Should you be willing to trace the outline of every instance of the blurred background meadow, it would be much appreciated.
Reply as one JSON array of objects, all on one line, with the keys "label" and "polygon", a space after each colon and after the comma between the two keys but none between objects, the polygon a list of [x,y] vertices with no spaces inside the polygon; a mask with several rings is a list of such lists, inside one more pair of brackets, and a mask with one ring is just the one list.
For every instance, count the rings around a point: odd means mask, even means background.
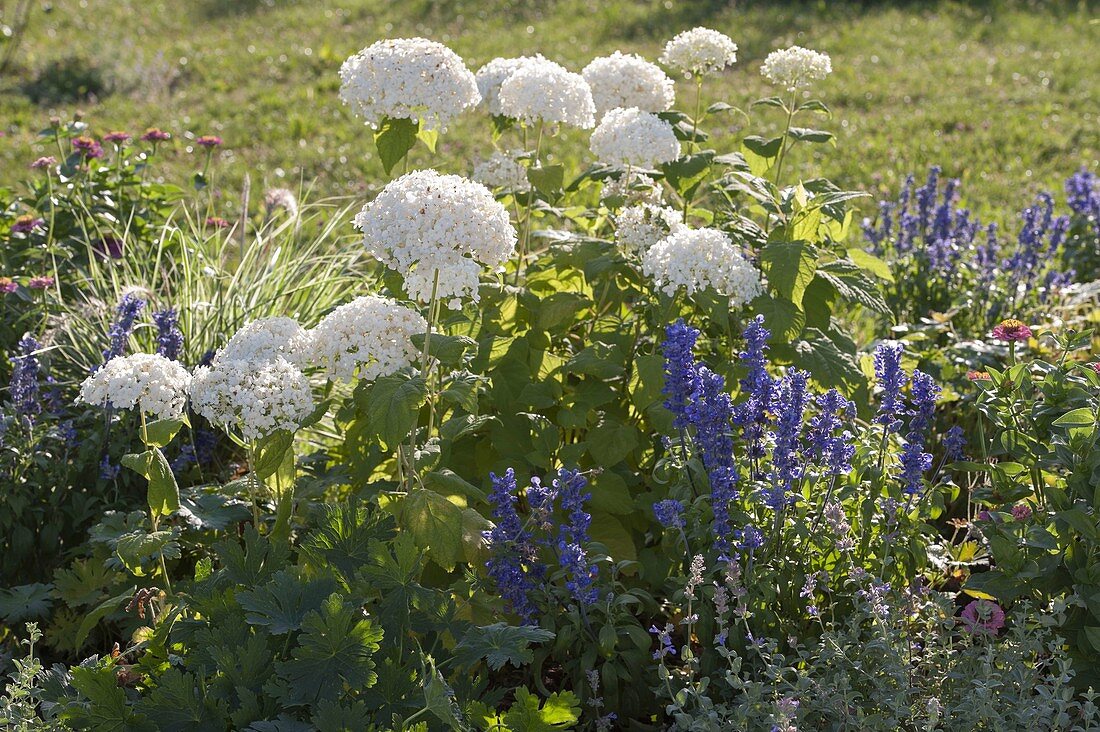
[{"label": "blurred background meadow", "polygon": [[[677,32],[700,24],[717,28],[740,44],[739,61],[732,71],[706,81],[706,99],[743,106],[769,92],[757,69],[768,50],[799,43],[831,54],[834,72],[819,89],[834,109],[834,119],[822,125],[836,134],[837,150],[800,149],[793,164],[878,197],[897,189],[906,175],[939,163],[946,175],[963,179],[964,202],[980,213],[1015,210],[1040,189],[1061,195],[1062,182],[1081,165],[1096,170],[1100,156],[1099,22],[1094,2],[951,2],[777,3],[704,0],[547,0],[537,3],[510,0],[337,0],[3,0],[0,83],[0,186],[10,186],[28,176],[27,161],[51,152],[37,134],[53,115],[66,120],[79,111],[97,136],[118,128],[135,134],[155,125],[174,135],[156,173],[174,181],[203,165],[193,140],[207,133],[224,138],[213,180],[229,218],[245,175],[261,190],[273,186],[310,190],[309,198],[364,195],[386,180],[367,129],[342,106],[337,96],[339,63],[357,50],[383,37],[423,36],[449,44],[475,69],[494,57],[540,52],[578,72],[593,57],[624,47],[655,60],[664,42]],[[473,120],[463,120],[441,139],[440,166],[467,173],[492,145]],[[587,143],[586,132],[566,130],[559,151],[572,174]],[[751,123],[728,114],[726,134],[777,126],[782,120],[758,110]]]}]

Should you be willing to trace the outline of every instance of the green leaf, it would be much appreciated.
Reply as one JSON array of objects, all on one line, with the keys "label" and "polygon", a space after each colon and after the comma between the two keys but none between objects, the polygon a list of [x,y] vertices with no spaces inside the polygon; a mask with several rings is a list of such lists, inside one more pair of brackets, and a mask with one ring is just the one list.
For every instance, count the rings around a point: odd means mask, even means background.
[{"label": "green leaf", "polygon": [[415,538],[418,546],[429,549],[430,557],[449,572],[462,557],[462,509],[437,492],[420,488],[411,491],[404,500],[401,511],[401,526]]},{"label": "green leaf", "polygon": [[765,106],[769,106],[782,109],[786,109],[785,102],[779,97],[774,96],[772,97],[758,99],[751,102],[750,107]]},{"label": "green leaf", "polygon": [[895,279],[889,265],[883,260],[875,256],[864,250],[856,248],[847,249],[847,256],[860,268],[889,283],[894,283]]},{"label": "green leaf", "polygon": [[[461,335],[450,335],[432,332],[429,342],[429,350],[430,356],[445,365],[451,366],[460,364],[464,355],[468,352],[476,352],[478,345],[474,339]],[[416,349],[422,351],[427,334],[415,334],[410,339]]]},{"label": "green leaf", "polygon": [[99,732],[143,732],[157,728],[151,725],[146,717],[135,713],[127,704],[125,689],[119,686],[114,661],[102,660],[97,665],[75,666],[71,669],[71,685],[91,703],[67,705],[61,712],[62,719],[73,722],[74,728],[92,730]]},{"label": "green leaf", "polygon": [[527,169],[527,179],[534,189],[552,202],[557,200],[562,194],[564,181],[564,167],[560,164],[547,166],[531,167]]},{"label": "green leaf", "polygon": [[281,635],[300,629],[307,614],[318,610],[336,588],[332,579],[325,577],[315,580],[307,581],[288,571],[278,571],[267,584],[257,589],[238,592],[235,597],[239,605],[247,612],[245,619],[252,626],[266,626],[273,635]]},{"label": "green leaf", "polygon": [[171,667],[156,677],[155,686],[144,696],[136,707],[150,718],[156,720],[157,729],[163,732],[193,732],[197,730],[222,728],[225,724],[224,714],[217,707],[216,696],[200,693],[196,676]]},{"label": "green leaf", "polygon": [[814,277],[818,251],[805,241],[775,241],[767,244],[760,253],[760,263],[771,287],[782,296],[796,305],[801,306],[804,291]]},{"label": "green leaf", "polygon": [[766,139],[758,136],[748,136],[743,140],[742,145],[748,150],[756,155],[766,159],[771,159],[777,157],[783,143],[784,138],[780,136]]},{"label": "green leaf", "polygon": [[418,131],[416,137],[423,142],[430,152],[435,153],[439,135],[439,130],[426,128],[421,127]]},{"label": "green leaf", "polygon": [[43,617],[48,613],[53,603],[53,584],[32,583],[0,590],[0,615],[8,624],[15,624],[28,620]]},{"label": "green leaf", "polygon": [[283,462],[286,452],[292,447],[294,434],[287,430],[276,430],[262,439],[257,446],[255,463],[252,467],[253,471],[260,480],[264,480],[277,472]]},{"label": "green leaf", "polygon": [[712,151],[698,153],[680,158],[674,161],[666,163],[661,166],[667,181],[681,196],[686,195],[690,197],[710,172],[711,164],[714,156]]},{"label": "green leaf", "polygon": [[533,662],[535,656],[529,646],[538,643],[545,643],[555,638],[555,632],[536,626],[514,626],[501,622],[490,625],[470,627],[454,650],[453,657],[457,665],[471,667],[484,659],[492,670],[498,671],[508,664],[518,668]]},{"label": "green leaf", "polygon": [[86,614],[77,631],[75,641],[75,647],[82,647],[92,629],[103,619],[112,613],[120,609],[124,603],[129,603],[137,589],[136,585],[117,595],[102,602],[90,612]]},{"label": "green leaf", "polygon": [[590,431],[587,436],[588,451],[600,466],[608,468],[621,462],[635,450],[640,443],[640,433],[634,425],[620,423],[612,421],[605,421]]},{"label": "green leaf", "polygon": [[850,260],[842,259],[826,263],[818,268],[817,274],[832,284],[841,297],[846,300],[863,306],[874,312],[890,315],[891,311],[875,281],[866,275],[863,270]]},{"label": "green leaf", "polygon": [[807,328],[803,334],[803,338],[794,346],[801,365],[809,371],[815,380],[825,387],[837,387],[849,394],[866,381],[854,355],[842,352],[836,344],[822,332],[815,328]]},{"label": "green leaf", "polygon": [[163,530],[147,533],[143,529],[125,534],[118,539],[115,552],[127,569],[136,576],[144,576],[146,562],[152,563],[162,556],[166,559],[176,559],[182,555],[176,539],[176,530]]},{"label": "green leaf", "polygon": [[158,517],[168,515],[179,509],[180,504],[178,487],[168,462],[159,448],[154,447],[142,453],[124,455],[121,460],[121,464],[145,477],[148,482],[147,500],[152,515]]},{"label": "green leaf", "polygon": [[822,143],[831,141],[834,137],[832,133],[825,131],[813,129],[797,127],[791,127],[788,132],[791,138],[797,140],[815,143]]},{"label": "green leaf", "polygon": [[183,426],[189,426],[188,419],[184,416],[180,418],[156,420],[145,424],[143,428],[141,438],[144,444],[150,447],[162,448],[168,445]]},{"label": "green leaf", "polygon": [[367,394],[365,406],[370,433],[378,437],[392,449],[406,437],[416,422],[420,408],[428,395],[424,377],[397,373],[376,379]]},{"label": "green leaf", "polygon": [[408,153],[416,143],[420,123],[406,118],[387,118],[383,120],[379,129],[374,135],[375,144],[386,175],[390,175],[394,167],[405,158]]},{"label": "green leaf", "polygon": [[452,729],[461,730],[467,728],[459,721],[459,712],[455,697],[455,692],[436,668],[434,662],[429,657],[427,673],[428,679],[424,686],[424,705],[435,717]]},{"label": "green leaf", "polygon": [[372,653],[378,652],[383,635],[382,631],[365,618],[362,609],[345,604],[340,595],[334,593],[325,601],[320,610],[307,614],[302,623],[302,631],[288,661],[279,662],[276,666],[278,673],[287,685],[290,704],[313,704],[320,700],[333,700],[343,696],[345,685],[355,690],[373,686],[377,679]]},{"label": "green leaf", "polygon": [[1088,642],[1094,650],[1100,652],[1100,627],[1094,626],[1084,626],[1083,631]]},{"label": "green leaf", "polygon": [[602,379],[609,379],[619,375],[624,372],[622,351],[619,346],[596,342],[574,355],[565,365],[565,370],[571,373],[586,374]]},{"label": "green leaf", "polygon": [[1091,408],[1085,407],[1081,407],[1066,413],[1057,418],[1052,424],[1062,427],[1072,427],[1091,426],[1096,424],[1096,417],[1095,413]]},{"label": "green leaf", "polygon": [[591,507],[602,512],[617,515],[623,515],[630,514],[635,508],[634,500],[624,478],[614,471],[605,469],[594,475],[591,481],[591,490],[592,498],[589,503]]},{"label": "green leaf", "polygon": [[519,687],[515,693],[515,701],[504,717],[504,721],[512,730],[528,732],[551,732],[568,728],[577,722],[580,716],[580,702],[572,692],[566,691],[551,694],[540,707],[539,698],[524,687]]},{"label": "green leaf", "polygon": [[784,342],[789,342],[797,337],[802,331],[806,320],[806,316],[798,305],[787,300],[778,299],[766,294],[762,294],[753,300],[749,307],[751,312],[764,316],[765,326],[771,331],[772,339]]}]

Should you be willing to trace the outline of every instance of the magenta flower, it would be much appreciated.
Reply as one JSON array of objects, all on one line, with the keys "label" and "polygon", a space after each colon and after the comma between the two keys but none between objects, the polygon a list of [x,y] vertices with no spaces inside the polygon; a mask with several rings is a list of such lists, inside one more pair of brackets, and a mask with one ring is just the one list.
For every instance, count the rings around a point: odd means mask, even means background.
[{"label": "magenta flower", "polygon": [[117,144],[125,143],[131,139],[131,135],[123,131],[113,131],[103,136],[104,141]]},{"label": "magenta flower", "polygon": [[31,169],[40,169],[49,168],[56,164],[57,160],[52,156],[42,156],[33,161],[30,166]]},{"label": "magenta flower", "polygon": [[206,225],[218,229],[228,228],[230,224],[226,219],[219,217],[210,217],[206,219]]},{"label": "magenta flower", "polygon": [[969,603],[962,612],[962,618],[970,633],[994,635],[1005,626],[1005,613],[997,603],[979,599]]},{"label": "magenta flower", "polygon": [[196,144],[207,149],[211,149],[221,145],[223,141],[221,137],[210,135],[205,135],[200,137],[196,140]]},{"label": "magenta flower", "polygon": [[1021,321],[1014,319],[1006,319],[993,328],[992,333],[992,337],[998,340],[1009,342],[1025,342],[1032,337],[1032,332],[1030,328]]},{"label": "magenta flower", "polygon": [[11,227],[12,233],[29,233],[43,226],[45,222],[42,218],[37,218],[31,215],[23,215],[16,218]]},{"label": "magenta flower", "polygon": [[102,238],[93,242],[92,245],[93,251],[101,258],[121,259],[123,256],[123,243],[121,239],[112,235],[107,235]]},{"label": "magenta flower", "polygon": [[983,521],[990,521],[992,518],[992,516],[988,510],[984,509],[979,512],[976,520]]},{"label": "magenta flower", "polygon": [[41,290],[45,290],[52,286],[55,282],[54,278],[50,276],[37,276],[30,279],[27,285],[28,289]]},{"label": "magenta flower", "polygon": [[17,282],[8,277],[0,277],[0,294],[9,294],[15,292],[18,288]]},{"label": "magenta flower", "polygon": [[92,138],[85,136],[73,138],[72,142],[73,148],[81,153],[85,159],[92,159],[101,157],[104,154],[100,143]]},{"label": "magenta flower", "polygon": [[1031,507],[1025,503],[1019,503],[1012,506],[1011,513],[1015,521],[1023,521],[1031,517],[1032,513]]},{"label": "magenta flower", "polygon": [[1098,373],[1100,373],[1100,362],[1095,362],[1091,364],[1091,368]]},{"label": "magenta flower", "polygon": [[144,134],[140,138],[142,141],[155,143],[165,141],[171,138],[171,134],[158,128],[148,128]]}]

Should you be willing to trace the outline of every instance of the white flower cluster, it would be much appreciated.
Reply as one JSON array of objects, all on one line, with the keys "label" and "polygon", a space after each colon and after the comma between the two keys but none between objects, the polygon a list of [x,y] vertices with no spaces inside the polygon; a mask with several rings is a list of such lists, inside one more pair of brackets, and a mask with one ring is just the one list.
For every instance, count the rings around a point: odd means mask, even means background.
[{"label": "white flower cluster", "polygon": [[625,209],[615,217],[617,239],[627,250],[643,254],[656,244],[684,225],[682,214],[679,210],[669,207],[642,203]]},{"label": "white flower cluster", "polygon": [[109,406],[118,409],[137,409],[158,419],[168,419],[180,417],[186,404],[191,376],[179,363],[160,355],[139,353],[127,356],[113,358],[83,382],[78,400],[92,405]]},{"label": "white flower cluster", "polygon": [[621,199],[626,206],[641,204],[650,204],[656,206],[662,206],[664,202],[661,189],[656,181],[652,177],[635,170],[628,170],[617,177],[605,179],[602,188],[601,199]]},{"label": "white flower cluster", "polygon": [[546,61],[540,54],[532,57],[524,56],[509,58],[495,58],[484,65],[476,72],[475,77],[479,92],[481,96],[481,105],[485,107],[492,116],[500,116],[504,114],[501,108],[500,97],[500,89],[505,80],[515,71],[526,63],[534,61]]},{"label": "white flower cluster", "polygon": [[372,127],[377,127],[384,118],[400,118],[419,119],[428,127],[442,126],[467,108],[475,105],[481,100],[475,77],[459,56],[442,44],[422,38],[380,40],[347,59],[340,68],[341,85],[339,97]]},{"label": "white flower cluster", "polygon": [[498,94],[501,114],[531,124],[540,121],[550,124],[565,124],[584,129],[592,128],[595,123],[595,106],[589,85],[581,75],[570,72],[558,64],[541,57],[523,61],[502,83]]},{"label": "white flower cluster", "polygon": [[660,61],[667,66],[679,69],[686,74],[703,76],[720,71],[736,62],[737,45],[727,36],[717,31],[701,27],[682,32],[667,42]]},{"label": "white flower cluster", "polygon": [[680,142],[676,137],[671,124],[651,113],[641,111],[637,108],[618,108],[608,112],[592,134],[590,140],[590,148],[600,162],[621,167],[632,166],[650,168],[657,164],[674,160],[680,156]]},{"label": "white flower cluster", "polygon": [[527,177],[527,168],[516,158],[523,153],[495,150],[490,157],[476,165],[473,172],[473,180],[488,187],[510,191],[527,190],[530,186]]},{"label": "white flower cluster", "polygon": [[193,408],[212,423],[227,429],[239,429],[243,438],[248,441],[256,440],[280,429],[294,431],[313,410],[313,396],[308,380],[298,367],[280,357],[266,362],[222,360],[211,367],[201,366],[196,369],[191,384],[191,400]]},{"label": "white flower cluster", "polygon": [[662,112],[671,108],[675,100],[674,83],[660,67],[635,54],[623,54],[616,50],[612,55],[594,59],[582,71],[582,76],[589,84],[598,115],[602,115],[615,108],[635,107],[648,112]]},{"label": "white flower cluster", "polygon": [[826,54],[797,46],[771,52],[766,58],[761,68],[761,73],[774,84],[782,86],[791,91],[810,86],[812,82],[824,79],[832,71],[830,57]]},{"label": "white flower cluster", "polygon": [[658,287],[671,297],[682,286],[688,295],[710,288],[729,296],[733,308],[751,300],[763,292],[761,273],[745,258],[725,233],[714,229],[692,229],[681,227],[666,238],[654,245],[642,257],[642,271],[654,280]]},{"label": "white flower cluster", "polygon": [[458,176],[440,174],[432,170],[410,172],[387,184],[380,194],[355,217],[355,225],[363,232],[366,249],[386,266],[402,274],[406,291],[411,298],[422,303],[430,303],[434,287],[439,300],[453,307],[461,306],[460,297],[471,297],[478,302],[478,280],[483,267],[497,268],[515,252],[516,232],[505,209],[485,186]]},{"label": "white flower cluster", "polygon": [[217,352],[214,359],[215,364],[221,361],[242,361],[259,362],[270,361],[280,357],[299,366],[305,365],[310,345],[310,334],[295,320],[288,317],[269,317],[253,321],[240,328],[230,339],[226,345]]},{"label": "white flower cluster", "polygon": [[330,378],[349,380],[357,375],[359,379],[369,380],[391,374],[412,363],[417,352],[411,340],[412,336],[427,332],[427,322],[419,313],[388,298],[373,296],[362,296],[333,310],[312,330],[313,350],[313,363],[322,368]]}]

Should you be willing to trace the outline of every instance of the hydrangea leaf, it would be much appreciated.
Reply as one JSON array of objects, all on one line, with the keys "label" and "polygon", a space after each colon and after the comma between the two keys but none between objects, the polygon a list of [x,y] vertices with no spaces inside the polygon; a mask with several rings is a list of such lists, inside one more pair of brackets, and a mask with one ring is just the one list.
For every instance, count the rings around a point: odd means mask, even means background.
[{"label": "hydrangea leaf", "polygon": [[419,129],[418,122],[405,118],[385,118],[374,136],[375,144],[386,175],[390,175],[394,167],[405,158],[408,153],[416,143]]},{"label": "hydrangea leaf", "polygon": [[366,394],[365,401],[366,415],[372,433],[378,437],[388,446],[395,446],[403,440],[416,423],[420,407],[426,398],[426,384],[423,377],[398,373],[377,379]]},{"label": "hydrangea leaf", "polygon": [[780,295],[795,304],[801,306],[804,291],[814,277],[818,251],[806,241],[773,241],[766,245],[760,253],[760,265],[772,289]]},{"label": "hydrangea leaf", "polygon": [[121,460],[121,464],[135,471],[147,479],[148,483],[147,499],[150,510],[155,517],[166,516],[179,509],[179,490],[169,463],[159,448],[155,447],[142,453],[124,455]]},{"label": "hydrangea leaf", "polygon": [[403,503],[401,525],[408,530],[415,539],[418,546],[427,548],[432,559],[445,569],[450,570],[462,557],[462,509],[437,492],[425,489],[415,489],[408,494]]}]

